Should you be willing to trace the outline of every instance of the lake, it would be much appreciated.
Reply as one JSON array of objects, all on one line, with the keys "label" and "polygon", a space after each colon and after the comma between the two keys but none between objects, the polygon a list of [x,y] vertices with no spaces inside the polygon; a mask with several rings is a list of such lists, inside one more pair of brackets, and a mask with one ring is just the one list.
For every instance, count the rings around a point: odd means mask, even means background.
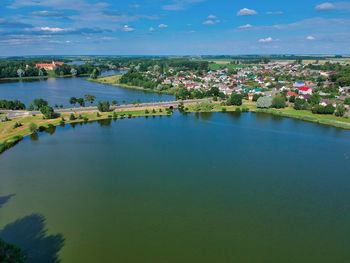
[{"label": "lake", "polygon": [[[96,101],[103,100],[115,100],[119,103],[131,103],[138,102],[169,101],[174,100],[174,96],[154,93],[144,92],[137,90],[128,89],[86,81],[84,78],[50,78],[50,79],[38,81],[32,81],[12,82],[0,83],[0,99],[7,99],[9,100],[18,99],[25,103],[27,106],[36,98],[43,98],[47,100],[51,106],[64,104],[64,107],[72,107],[69,103],[70,97],[82,97],[86,94],[91,94],[96,96]],[[107,76],[110,71],[103,73]]]},{"label": "lake", "polygon": [[30,252],[30,262],[104,262],[136,262],[159,263],[199,262],[204,263],[223,262],[249,262],[350,263],[350,132],[325,126],[262,114],[245,113],[181,114],[170,117],[138,118],[62,127],[58,127],[53,134],[40,133],[38,138],[28,138],[0,156],[0,237],[17,244]]}]

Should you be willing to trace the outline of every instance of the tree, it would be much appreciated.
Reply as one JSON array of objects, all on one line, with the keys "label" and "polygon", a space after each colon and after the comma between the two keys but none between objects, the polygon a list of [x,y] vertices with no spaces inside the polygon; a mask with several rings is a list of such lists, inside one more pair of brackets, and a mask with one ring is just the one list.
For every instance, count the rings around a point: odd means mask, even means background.
[{"label": "tree", "polygon": [[232,93],[230,99],[229,97],[228,104],[231,105],[240,106],[242,105],[242,101],[243,97],[241,94],[236,93]]},{"label": "tree", "polygon": [[70,104],[75,106],[75,105],[77,102],[77,98],[75,97],[71,97],[69,101]]},{"label": "tree", "polygon": [[343,104],[338,104],[336,108],[336,110],[335,115],[339,117],[343,117],[345,114],[346,110]]},{"label": "tree", "polygon": [[47,106],[48,106],[48,102],[45,100],[41,98],[36,98],[38,99],[34,99],[33,103],[32,101],[33,109],[36,110],[40,110],[42,107]]},{"label": "tree", "polygon": [[25,71],[23,69],[19,68],[17,71],[17,74],[19,78],[21,78],[25,75]]},{"label": "tree", "polygon": [[295,96],[291,96],[289,99],[290,104],[291,103],[295,103],[296,97]]},{"label": "tree", "polygon": [[308,102],[312,105],[316,105],[320,103],[321,99],[320,95],[316,93],[313,94],[313,96],[312,94],[308,100]]},{"label": "tree", "polygon": [[84,94],[84,97],[86,101],[91,103],[91,105],[94,101],[96,97],[95,96],[90,94],[86,94],[85,96]]},{"label": "tree", "polygon": [[70,72],[72,76],[76,76],[78,72],[75,68],[72,68],[70,71]]},{"label": "tree", "polygon": [[54,109],[52,107],[48,106],[44,106],[40,108],[40,111],[43,115],[45,119],[50,119],[54,118]]},{"label": "tree", "polygon": [[272,101],[272,107],[275,108],[279,109],[287,107],[286,106],[285,98],[281,96],[275,96]]},{"label": "tree", "polygon": [[257,101],[257,107],[260,108],[270,108],[272,105],[272,101],[273,101],[272,97],[264,96],[265,97],[260,97]]},{"label": "tree", "polygon": [[111,104],[113,105],[111,106],[116,106],[118,104],[116,100],[112,100]]},{"label": "tree", "polygon": [[25,262],[25,258],[24,254],[21,249],[13,245],[5,243],[5,242],[0,239],[0,262],[9,263],[23,263]]},{"label": "tree", "polygon": [[309,107],[309,105],[307,101],[303,99],[297,98],[296,97],[294,104],[294,109],[297,110],[307,110]]},{"label": "tree", "polygon": [[29,123],[29,129],[31,133],[35,133],[37,131],[38,127],[35,123]]},{"label": "tree", "polygon": [[99,101],[97,106],[99,111],[102,112],[109,112],[110,110],[110,103],[107,101]]},{"label": "tree", "polygon": [[252,100],[256,102],[259,98],[263,96],[264,95],[256,93],[253,95],[253,99]]},{"label": "tree", "polygon": [[83,98],[79,98],[78,97],[77,102],[81,107],[84,107],[85,106],[85,102]]},{"label": "tree", "polygon": [[350,97],[346,97],[348,98],[345,98],[344,103],[346,105],[350,105]]}]

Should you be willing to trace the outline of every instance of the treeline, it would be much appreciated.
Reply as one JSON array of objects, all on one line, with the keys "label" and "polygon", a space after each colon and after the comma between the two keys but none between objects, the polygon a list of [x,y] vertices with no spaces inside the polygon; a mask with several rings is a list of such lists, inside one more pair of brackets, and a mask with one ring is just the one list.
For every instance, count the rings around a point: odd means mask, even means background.
[{"label": "treeline", "polygon": [[37,61],[19,61],[5,60],[1,60],[0,63],[0,78],[10,78],[28,76],[28,77],[39,76],[46,76],[47,74],[46,70],[44,69],[36,69],[35,64],[39,62]]},{"label": "treeline", "polygon": [[125,84],[131,86],[142,87],[146,89],[154,89],[161,83],[149,79],[146,77],[141,73],[135,70],[131,70],[125,74],[121,77],[119,81],[121,84]]},{"label": "treeline", "polygon": [[15,110],[22,110],[26,109],[26,108],[25,104],[18,100],[0,100],[0,109]]},{"label": "treeline", "polygon": [[330,76],[330,80],[333,82],[338,86],[344,87],[345,86],[350,86],[350,65],[343,65],[339,63],[334,63],[326,62],[325,64],[321,65],[316,65],[312,64],[308,65],[308,68],[315,70],[330,71],[334,71],[335,73]]},{"label": "treeline", "polygon": [[56,75],[71,75],[75,76],[84,75],[89,75],[93,74],[94,75],[89,77],[96,78],[101,72],[100,68],[95,66],[95,65],[88,63],[89,64],[77,65],[73,65],[65,64],[61,66],[56,67],[55,72]]},{"label": "treeline", "polygon": [[187,58],[134,58],[116,58],[108,59],[100,61],[101,65],[107,65],[111,66],[112,65],[117,68],[135,68],[139,71],[144,72],[149,70],[155,67],[159,67],[159,72],[162,73],[170,69],[171,68],[175,70],[195,70],[199,71],[204,70],[208,70],[209,66],[209,62],[200,60],[194,60]]}]

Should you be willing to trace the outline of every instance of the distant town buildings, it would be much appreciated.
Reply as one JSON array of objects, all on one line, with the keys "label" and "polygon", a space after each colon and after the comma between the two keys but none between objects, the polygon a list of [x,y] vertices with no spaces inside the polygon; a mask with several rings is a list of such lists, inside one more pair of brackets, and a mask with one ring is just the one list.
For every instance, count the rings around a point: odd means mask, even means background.
[{"label": "distant town buildings", "polygon": [[52,61],[52,63],[40,63],[35,65],[36,68],[40,69],[51,70],[56,70],[54,69],[58,66],[60,66],[64,65],[64,62],[58,62]]}]

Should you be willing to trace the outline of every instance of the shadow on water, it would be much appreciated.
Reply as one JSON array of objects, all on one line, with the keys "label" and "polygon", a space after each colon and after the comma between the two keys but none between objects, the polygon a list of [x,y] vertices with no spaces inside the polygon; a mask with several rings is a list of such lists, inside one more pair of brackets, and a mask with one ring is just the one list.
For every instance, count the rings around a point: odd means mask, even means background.
[{"label": "shadow on water", "polygon": [[14,194],[10,194],[12,195],[0,196],[0,208],[4,205],[14,196],[16,195]]},{"label": "shadow on water", "polygon": [[0,232],[0,238],[9,244],[13,244],[20,248],[24,252],[27,263],[59,263],[60,261],[57,253],[62,249],[65,241],[63,235],[59,234],[55,235],[47,235],[47,230],[45,226],[45,218],[41,215],[33,214],[17,220],[16,221],[5,226]]},{"label": "shadow on water", "polygon": [[103,119],[96,121],[99,123],[100,127],[107,127],[111,126],[112,119]]},{"label": "shadow on water", "polygon": [[[34,214],[24,217],[6,225],[3,229],[0,229],[0,240],[4,241],[8,244],[14,245],[19,248],[20,248],[24,255],[26,263],[59,263],[60,261],[58,255],[64,244],[64,238],[62,234],[52,235],[47,235],[46,222],[44,216],[37,214]],[[16,194],[10,194],[12,195],[0,196],[0,208],[8,202]],[[0,252],[0,262],[4,262],[1,259],[4,258],[1,252],[6,253],[6,249]],[[11,260],[6,262],[16,262]]]}]

